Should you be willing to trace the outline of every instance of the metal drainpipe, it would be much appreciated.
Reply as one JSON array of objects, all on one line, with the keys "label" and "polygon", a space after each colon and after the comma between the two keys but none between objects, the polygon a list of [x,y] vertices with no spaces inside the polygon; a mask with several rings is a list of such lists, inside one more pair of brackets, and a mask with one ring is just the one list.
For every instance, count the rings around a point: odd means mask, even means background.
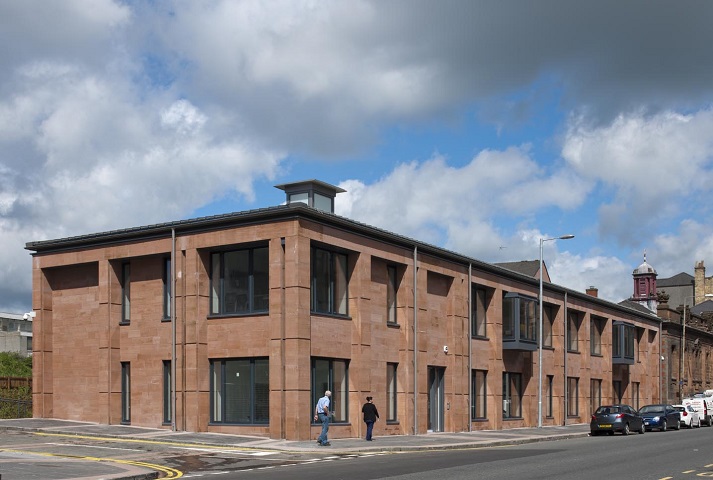
[{"label": "metal drainpipe", "polygon": [[418,410],[417,406],[418,386],[418,368],[417,357],[418,345],[417,341],[418,333],[418,322],[417,285],[417,246],[415,246],[413,253],[413,304],[414,309],[413,316],[413,326],[414,350],[413,354],[414,370],[413,400],[414,414],[414,435],[418,435]]},{"label": "metal drainpipe", "polygon": [[472,321],[473,323],[472,312],[473,299],[472,292],[472,263],[469,263],[468,278],[468,323],[467,328],[468,350],[468,397],[469,401],[468,406],[468,431],[472,433],[472,420],[471,409],[473,404],[472,391]]},{"label": "metal drainpipe", "polygon": [[171,314],[172,336],[171,382],[171,386],[172,396],[171,394],[172,431],[177,431],[176,420],[176,405],[177,401],[176,382],[177,363],[176,346],[176,263],[176,239],[175,228],[171,228],[171,235],[172,244],[171,251],[171,295],[170,302]]},{"label": "metal drainpipe", "polygon": [[281,279],[281,305],[280,331],[281,338],[280,345],[281,367],[282,398],[281,405],[281,438],[286,439],[286,390],[285,386],[286,382],[286,369],[285,352],[286,348],[285,344],[286,340],[286,279],[286,240],[284,236],[281,239],[282,254]]},{"label": "metal drainpipe", "polygon": [[563,352],[564,350],[564,398],[563,425],[566,426],[567,424],[567,417],[568,399],[567,391],[568,387],[567,382],[567,367],[568,337],[567,333],[568,331],[568,312],[567,303],[568,297],[567,292],[565,292],[564,301],[564,324],[565,328],[564,345]]}]

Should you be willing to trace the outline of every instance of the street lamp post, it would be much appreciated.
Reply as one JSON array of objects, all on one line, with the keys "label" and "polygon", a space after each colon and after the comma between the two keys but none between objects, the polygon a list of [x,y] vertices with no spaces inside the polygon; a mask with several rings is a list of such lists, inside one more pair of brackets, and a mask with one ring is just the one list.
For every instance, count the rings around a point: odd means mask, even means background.
[{"label": "street lamp post", "polygon": [[538,301],[539,305],[538,340],[538,422],[537,427],[542,428],[542,359],[543,337],[543,246],[544,242],[548,241],[572,239],[575,236],[570,234],[551,238],[540,238],[539,245],[540,249],[539,264],[539,296]]},{"label": "street lamp post", "polygon": [[[679,402],[683,400],[683,381],[684,373],[685,351],[685,346],[686,342],[685,338],[686,330],[686,304],[688,299],[692,299],[695,307],[695,301],[696,295],[684,297],[682,320],[682,331],[680,349],[679,382]],[[703,297],[709,298],[713,297],[713,294],[704,294]]]}]

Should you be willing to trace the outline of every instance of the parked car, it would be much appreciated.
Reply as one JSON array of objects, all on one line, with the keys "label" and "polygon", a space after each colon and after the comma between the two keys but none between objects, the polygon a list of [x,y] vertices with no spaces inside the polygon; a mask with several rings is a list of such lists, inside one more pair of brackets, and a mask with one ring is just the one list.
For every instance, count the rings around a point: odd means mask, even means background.
[{"label": "parked car", "polygon": [[661,431],[665,431],[670,427],[679,430],[680,428],[680,414],[672,405],[660,404],[653,404],[641,407],[638,413],[643,419],[646,430],[658,429]]},{"label": "parked car", "polygon": [[690,405],[672,405],[679,412],[681,425],[685,426],[689,429],[695,427],[700,428],[701,424],[701,420],[699,415],[697,411]]},{"label": "parked car", "polygon": [[702,424],[709,426],[713,426],[713,391],[709,390],[703,393],[698,393],[684,399],[680,402],[685,406],[690,404],[698,414],[701,419]]},{"label": "parked car", "polygon": [[645,433],[645,426],[642,418],[632,406],[620,404],[614,405],[605,405],[599,406],[592,416],[590,424],[590,430],[591,436],[595,436],[605,432],[611,436],[616,432],[621,432],[624,436],[632,432]]}]

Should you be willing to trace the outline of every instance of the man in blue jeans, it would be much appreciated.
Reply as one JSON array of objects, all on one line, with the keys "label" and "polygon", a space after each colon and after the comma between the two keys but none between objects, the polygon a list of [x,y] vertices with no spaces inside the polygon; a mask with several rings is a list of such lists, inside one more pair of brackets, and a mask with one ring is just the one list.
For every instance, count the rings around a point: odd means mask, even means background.
[{"label": "man in blue jeans", "polygon": [[316,406],[314,420],[322,422],[322,431],[316,442],[322,446],[331,446],[328,440],[328,435],[329,423],[331,416],[329,411],[331,391],[327,390],[322,398],[319,399]]}]

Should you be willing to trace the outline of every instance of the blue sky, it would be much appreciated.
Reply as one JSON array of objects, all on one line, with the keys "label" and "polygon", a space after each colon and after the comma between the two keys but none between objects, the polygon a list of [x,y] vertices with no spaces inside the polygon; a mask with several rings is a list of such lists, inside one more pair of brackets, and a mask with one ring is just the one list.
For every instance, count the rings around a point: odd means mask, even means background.
[{"label": "blue sky", "polygon": [[603,298],[618,302],[633,293],[632,272],[646,257],[662,278],[693,270],[695,261],[713,262],[711,187],[713,183],[713,39],[713,3],[701,1],[467,0],[320,1],[316,0],[155,2],[98,0],[24,1],[0,3],[0,42],[11,47],[0,52],[0,250],[0,311],[21,312],[31,308],[31,257],[24,247],[27,242],[277,205],[285,195],[273,185],[314,178],[346,188],[335,204],[339,214],[490,262],[539,259],[539,239],[574,233],[575,239],[545,243],[544,257],[554,282],[580,291],[595,285]]}]

